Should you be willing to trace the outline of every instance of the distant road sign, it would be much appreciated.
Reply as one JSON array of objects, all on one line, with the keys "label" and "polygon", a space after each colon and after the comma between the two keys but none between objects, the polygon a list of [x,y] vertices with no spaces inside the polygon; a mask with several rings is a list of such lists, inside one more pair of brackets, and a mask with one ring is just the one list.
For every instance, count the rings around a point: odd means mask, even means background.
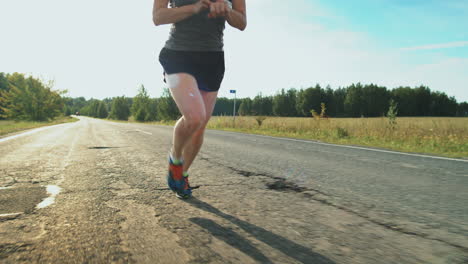
[{"label": "distant road sign", "polygon": [[236,90],[230,90],[230,93],[236,93]]}]

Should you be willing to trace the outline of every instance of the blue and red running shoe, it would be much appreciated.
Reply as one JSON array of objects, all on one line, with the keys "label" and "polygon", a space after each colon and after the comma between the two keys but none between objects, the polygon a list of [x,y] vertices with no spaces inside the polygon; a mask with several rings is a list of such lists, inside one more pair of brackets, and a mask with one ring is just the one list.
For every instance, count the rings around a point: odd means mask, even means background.
[{"label": "blue and red running shoe", "polygon": [[176,197],[185,199],[191,197],[191,189],[188,180],[188,175],[184,178],[183,171],[183,161],[178,161],[174,162],[170,156],[169,159],[169,166],[167,178],[168,187],[173,191],[176,192]]},{"label": "blue and red running shoe", "polygon": [[183,184],[182,188],[177,190],[176,192],[176,196],[179,198],[183,199],[187,199],[191,197],[192,195],[192,190],[190,186],[188,178],[188,174],[183,176]]}]

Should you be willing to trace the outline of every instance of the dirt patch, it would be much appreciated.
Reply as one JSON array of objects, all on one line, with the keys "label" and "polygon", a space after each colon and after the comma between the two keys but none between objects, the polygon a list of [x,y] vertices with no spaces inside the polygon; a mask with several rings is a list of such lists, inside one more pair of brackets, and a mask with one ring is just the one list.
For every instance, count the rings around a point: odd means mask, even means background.
[{"label": "dirt patch", "polygon": [[19,213],[23,212],[28,213],[32,212],[35,208],[47,195],[46,188],[44,187],[22,187],[20,188],[12,188],[0,190],[0,214],[6,214]]}]

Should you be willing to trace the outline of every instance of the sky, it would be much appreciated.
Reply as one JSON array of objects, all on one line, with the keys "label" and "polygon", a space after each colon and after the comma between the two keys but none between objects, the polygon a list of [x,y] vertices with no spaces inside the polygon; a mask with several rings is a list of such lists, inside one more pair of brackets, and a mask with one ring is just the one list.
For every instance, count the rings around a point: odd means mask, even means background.
[{"label": "sky", "polygon": [[[283,88],[306,88],[318,84],[335,88],[359,82],[383,85],[390,89],[399,86],[412,86],[425,85],[454,97],[459,101],[468,101],[468,11],[468,0],[306,0],[247,0],[248,27],[244,32],[227,26],[225,33],[226,72],[219,96],[232,97],[228,90],[237,89],[237,97],[253,97],[259,94],[273,95]],[[152,1],[92,0],[73,1],[53,0],[1,0],[0,5],[0,72],[21,72],[47,80],[54,80],[56,90],[68,90],[67,96],[103,99],[107,97],[136,95],[139,86],[144,85],[152,97],[160,96],[165,85],[162,79],[162,69],[156,57],[167,39],[170,25],[154,26],[152,22]]]}]

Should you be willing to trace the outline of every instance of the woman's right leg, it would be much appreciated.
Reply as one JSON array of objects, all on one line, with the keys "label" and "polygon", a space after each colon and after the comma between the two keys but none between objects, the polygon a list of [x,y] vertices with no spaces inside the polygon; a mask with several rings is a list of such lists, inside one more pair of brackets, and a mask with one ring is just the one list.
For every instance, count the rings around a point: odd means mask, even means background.
[{"label": "woman's right leg", "polygon": [[180,160],[182,157],[182,152],[185,146],[190,140],[193,134],[205,123],[206,113],[204,102],[195,79],[192,75],[184,73],[178,73],[176,74],[172,74],[166,75],[166,79],[173,98],[183,116],[178,120],[174,128],[172,152],[171,154],[173,158]]}]

